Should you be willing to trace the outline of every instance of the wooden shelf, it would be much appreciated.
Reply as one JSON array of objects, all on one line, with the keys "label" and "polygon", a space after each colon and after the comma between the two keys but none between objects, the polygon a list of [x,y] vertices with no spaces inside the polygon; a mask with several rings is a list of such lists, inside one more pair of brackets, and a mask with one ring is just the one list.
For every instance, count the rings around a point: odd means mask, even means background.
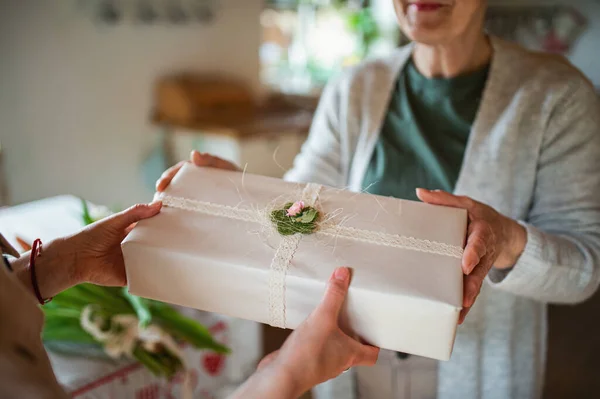
[{"label": "wooden shelf", "polygon": [[186,123],[170,120],[158,114],[153,115],[152,120],[154,124],[171,127],[170,131],[175,132],[182,129],[188,131],[208,132],[233,136],[240,139],[245,139],[268,135],[277,135],[281,133],[301,132],[308,132],[313,118],[314,110],[309,101],[305,101],[303,105],[299,105],[285,96],[276,95],[271,97],[264,103],[251,110],[246,110],[237,112],[229,110],[198,118],[194,122]]}]

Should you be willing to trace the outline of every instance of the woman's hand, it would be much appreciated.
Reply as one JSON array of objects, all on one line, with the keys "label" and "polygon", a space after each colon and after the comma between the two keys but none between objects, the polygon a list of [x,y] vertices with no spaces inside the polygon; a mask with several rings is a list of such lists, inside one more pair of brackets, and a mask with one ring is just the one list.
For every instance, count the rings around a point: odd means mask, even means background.
[{"label": "woman's hand", "polygon": [[296,398],[314,386],[337,376],[350,367],[361,365],[371,366],[376,363],[379,352],[378,348],[364,344],[342,331],[338,319],[344,303],[350,281],[350,272],[348,268],[337,268],[330,279],[323,300],[315,310],[288,338],[281,349],[269,355],[259,364],[258,370],[233,398]]},{"label": "woman's hand", "polygon": [[515,265],[524,249],[527,242],[527,234],[525,228],[513,220],[499,213],[492,208],[468,197],[458,196],[442,191],[431,191],[423,189],[417,189],[417,196],[424,202],[431,204],[466,209],[468,213],[468,222],[467,241],[462,261],[462,268],[465,275],[464,281],[463,308],[460,316],[459,323],[463,322],[467,314],[477,298],[485,278],[492,267],[507,269]]},{"label": "woman's hand", "polygon": [[[148,205],[136,205],[122,212],[113,215],[86,227],[79,232],[71,236],[57,239],[43,244],[43,251],[35,260],[36,279],[42,298],[49,298],[75,285],[85,282],[110,286],[122,286],[126,284],[126,277],[123,257],[120,244],[138,221],[154,216],[159,213],[162,206],[161,202],[156,202]],[[34,292],[30,272],[28,268],[30,253],[17,259],[13,262],[18,278],[29,291]]]},{"label": "woman's hand", "polygon": [[193,150],[191,153],[189,161],[181,161],[164,172],[156,183],[156,188],[157,192],[163,192],[168,186],[179,170],[187,163],[192,163],[197,166],[202,167],[212,167],[220,169],[236,171],[240,170],[237,166],[230,162],[209,154],[203,153]]},{"label": "woman's hand", "polygon": [[158,201],[147,205],[143,204],[136,205],[124,211],[110,216],[86,227],[79,233],[65,240],[66,250],[76,254],[74,275],[77,283],[88,282],[99,285],[110,286],[123,286],[127,284],[123,257],[121,249],[121,243],[138,221],[155,216],[161,211],[162,203]]}]

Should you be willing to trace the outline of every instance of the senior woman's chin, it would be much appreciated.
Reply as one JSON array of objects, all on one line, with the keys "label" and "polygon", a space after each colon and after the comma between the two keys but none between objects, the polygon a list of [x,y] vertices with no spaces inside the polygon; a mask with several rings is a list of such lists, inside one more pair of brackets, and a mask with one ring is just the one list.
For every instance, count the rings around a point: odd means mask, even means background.
[{"label": "senior woman's chin", "polygon": [[485,11],[485,0],[394,0],[394,6],[401,29],[410,39],[419,43],[433,45],[451,41],[475,25],[479,26]]},{"label": "senior woman's chin", "polygon": [[400,27],[409,38],[417,42],[434,44],[447,38],[455,24],[453,22],[453,6],[449,3],[433,2],[428,0],[426,1],[417,1],[413,2],[395,1],[395,7]]}]

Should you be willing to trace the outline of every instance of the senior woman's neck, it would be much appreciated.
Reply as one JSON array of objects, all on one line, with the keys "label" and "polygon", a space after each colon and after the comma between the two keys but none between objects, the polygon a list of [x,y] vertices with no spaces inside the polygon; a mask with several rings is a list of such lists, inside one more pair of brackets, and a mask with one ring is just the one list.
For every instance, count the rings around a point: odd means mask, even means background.
[{"label": "senior woman's neck", "polygon": [[449,78],[473,71],[477,70],[490,62],[492,55],[492,47],[488,37],[483,32],[482,34],[468,37],[463,37],[448,43],[434,45],[430,45],[421,43],[416,43],[413,53],[413,60],[417,69],[425,76],[431,78]]}]

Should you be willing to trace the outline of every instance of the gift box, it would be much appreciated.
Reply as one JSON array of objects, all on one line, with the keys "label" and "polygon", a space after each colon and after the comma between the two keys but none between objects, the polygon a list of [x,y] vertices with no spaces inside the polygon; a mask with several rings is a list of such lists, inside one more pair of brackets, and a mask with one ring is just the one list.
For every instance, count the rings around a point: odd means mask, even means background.
[{"label": "gift box", "polygon": [[[261,176],[186,165],[178,173],[165,193],[160,195],[165,207],[157,217],[140,222],[122,244],[130,292],[135,295],[292,329],[298,326],[319,304],[332,271],[339,266],[352,267],[352,281],[342,317],[345,324],[368,342],[383,348],[444,360],[451,355],[463,293],[461,262],[467,222],[467,211],[347,191],[314,184],[298,184]],[[300,210],[294,217],[287,215]]]}]

